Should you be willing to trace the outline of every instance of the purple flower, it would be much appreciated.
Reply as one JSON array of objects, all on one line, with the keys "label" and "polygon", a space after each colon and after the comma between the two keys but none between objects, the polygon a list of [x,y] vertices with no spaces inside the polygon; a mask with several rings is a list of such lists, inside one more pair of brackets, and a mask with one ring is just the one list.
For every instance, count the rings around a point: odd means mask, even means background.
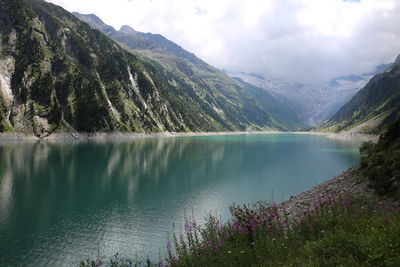
[{"label": "purple flower", "polygon": [[321,196],[318,195],[316,198],[316,204],[318,207],[321,203],[322,205],[322,200]]},{"label": "purple flower", "polygon": [[171,259],[171,263],[175,265],[176,263],[177,265],[177,259],[174,255]]},{"label": "purple flower", "polygon": [[308,216],[311,216],[313,212],[314,211],[310,208],[308,208],[307,213]]},{"label": "purple flower", "polygon": [[265,224],[266,220],[266,219],[263,215],[262,217],[258,217],[257,219],[257,223],[260,225],[261,225]]},{"label": "purple flower", "polygon": [[270,210],[268,213],[268,217],[272,219],[276,217],[276,212],[274,210]]},{"label": "purple flower", "polygon": [[239,228],[239,233],[242,234],[247,232],[248,231],[247,227],[243,227],[243,226]]},{"label": "purple flower", "polygon": [[231,227],[233,231],[237,231],[238,229],[238,222],[234,222]]},{"label": "purple flower", "polygon": [[193,231],[193,227],[191,223],[185,223],[184,228],[185,226],[185,230],[187,233],[191,233]]},{"label": "purple flower", "polygon": [[252,219],[251,217],[250,224],[250,228],[252,232],[255,232],[257,227],[256,222],[253,217]]}]

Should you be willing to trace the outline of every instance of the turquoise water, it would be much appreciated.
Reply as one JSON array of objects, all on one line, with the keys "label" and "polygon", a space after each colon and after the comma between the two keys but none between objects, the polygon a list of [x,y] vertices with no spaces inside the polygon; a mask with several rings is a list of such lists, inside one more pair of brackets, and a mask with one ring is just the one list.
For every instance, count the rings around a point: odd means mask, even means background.
[{"label": "turquoise water", "polygon": [[192,216],[201,221],[205,214],[211,212],[228,219],[228,207],[234,202],[240,204],[264,200],[281,201],[338,174],[359,162],[358,142],[332,140],[321,136],[284,134],[263,134],[258,135],[213,136],[170,138],[154,138],[120,141],[58,142],[0,142],[0,266],[77,266],[80,260],[97,255],[98,248],[102,256],[109,257],[118,252],[123,256],[135,257],[136,251],[139,256],[157,259],[159,254],[164,255],[166,242],[173,230],[173,222],[178,230],[185,216]]}]

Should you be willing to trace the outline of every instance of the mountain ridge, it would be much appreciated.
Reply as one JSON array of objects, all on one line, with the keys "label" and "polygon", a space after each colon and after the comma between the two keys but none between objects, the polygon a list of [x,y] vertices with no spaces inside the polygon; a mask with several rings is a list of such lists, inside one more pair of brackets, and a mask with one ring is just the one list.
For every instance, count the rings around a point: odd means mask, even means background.
[{"label": "mountain ridge", "polygon": [[194,54],[187,51],[180,46],[173,42],[169,40],[160,34],[146,33],[136,31],[131,27],[127,25],[123,25],[120,30],[117,30],[103,22],[97,15],[93,14],[87,14],[87,15],[76,12],[73,12],[74,15],[94,28],[101,31],[113,39],[123,43],[133,42],[133,46],[134,46],[136,50],[141,50],[156,49],[165,50],[179,57],[186,59],[191,62],[197,64],[206,64],[205,62],[195,56]]},{"label": "mountain ridge", "polygon": [[353,98],[337,111],[329,121],[316,128],[322,130],[334,131],[338,132],[351,130],[356,132],[377,134],[384,133],[387,127],[399,117],[400,113],[400,54],[396,59],[394,63],[388,65],[384,71],[374,76]]},{"label": "mountain ridge", "polygon": [[[120,30],[109,34],[103,32],[124,46],[130,51],[139,56],[151,59],[164,66],[165,68],[200,88],[206,87],[224,94],[223,91],[235,87],[239,88],[245,94],[256,100],[258,106],[267,111],[276,121],[276,123],[282,126],[280,130],[290,130],[302,128],[306,126],[298,117],[295,113],[297,111],[288,106],[282,106],[281,100],[262,90],[253,88],[248,92],[248,84],[231,78],[221,71],[209,65],[191,53],[159,34],[143,33],[134,30],[129,26],[122,26]],[[92,23],[93,19],[92,14],[86,15],[75,12],[73,14],[82,20],[86,22],[92,27],[101,31],[103,29],[109,27],[101,19],[96,16],[95,24]],[[265,105],[265,101],[267,97],[274,108]],[[261,94],[263,101],[257,101]]]},{"label": "mountain ridge", "polygon": [[273,95],[284,99],[289,103],[298,107],[297,111],[300,115],[301,120],[311,125],[316,125],[322,122],[327,121],[348,101],[376,74],[384,71],[389,66],[383,63],[370,73],[358,74],[351,74],[333,78],[330,82],[320,86],[309,85],[305,84],[288,82],[280,79],[269,79],[259,74],[249,73],[233,73],[226,71],[228,75],[239,78],[258,87],[262,88]]},{"label": "mountain ridge", "polygon": [[[214,88],[208,85],[200,86],[201,80],[197,84],[176,72],[172,72],[156,61],[129,51],[99,31],[92,28],[62,8],[42,0],[0,0],[0,132],[12,131],[33,134],[41,137],[64,131],[93,132],[149,132],[226,131],[288,129],[285,122],[277,120],[260,105],[237,84],[229,83],[229,87]],[[182,65],[181,72],[191,72]]]}]

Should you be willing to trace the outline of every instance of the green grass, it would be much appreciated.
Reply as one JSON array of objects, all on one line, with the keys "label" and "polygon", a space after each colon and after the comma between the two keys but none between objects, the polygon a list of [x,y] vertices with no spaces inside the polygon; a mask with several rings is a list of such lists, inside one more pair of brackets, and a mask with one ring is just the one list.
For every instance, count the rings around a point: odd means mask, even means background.
[{"label": "green grass", "polygon": [[186,220],[184,233],[174,237],[172,244],[167,244],[168,258],[158,263],[144,262],[138,262],[134,260],[113,258],[109,263],[89,260],[81,263],[81,267],[90,266],[131,266],[400,266],[400,215],[399,210],[390,205],[382,206],[366,200],[352,200],[348,198],[337,198],[329,195],[323,198],[318,198],[308,211],[297,218],[289,220],[289,215],[276,206],[262,203],[249,207],[231,207],[232,219],[225,223],[221,223],[213,216],[208,217],[205,226],[200,226],[190,219]]}]

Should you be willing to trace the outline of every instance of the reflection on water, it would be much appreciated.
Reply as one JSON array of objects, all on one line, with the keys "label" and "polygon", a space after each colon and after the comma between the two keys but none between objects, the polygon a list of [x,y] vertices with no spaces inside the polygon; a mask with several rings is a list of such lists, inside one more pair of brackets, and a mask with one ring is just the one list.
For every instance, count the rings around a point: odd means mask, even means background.
[{"label": "reflection on water", "polygon": [[281,200],[339,173],[359,161],[358,143],[330,140],[316,136],[281,134],[267,135],[218,136],[181,138],[140,139],[132,141],[97,141],[72,143],[64,142],[0,142],[0,266],[14,265],[22,262],[32,266],[72,266],[85,257],[96,255],[98,244],[103,255],[110,256],[119,251],[122,255],[134,255],[136,250],[141,255],[157,257],[160,246],[163,250],[173,222],[180,223],[187,212],[201,219],[206,212],[217,210],[225,218],[227,214],[227,208],[232,202],[245,203],[261,200],[271,200],[273,194],[276,200]]}]

